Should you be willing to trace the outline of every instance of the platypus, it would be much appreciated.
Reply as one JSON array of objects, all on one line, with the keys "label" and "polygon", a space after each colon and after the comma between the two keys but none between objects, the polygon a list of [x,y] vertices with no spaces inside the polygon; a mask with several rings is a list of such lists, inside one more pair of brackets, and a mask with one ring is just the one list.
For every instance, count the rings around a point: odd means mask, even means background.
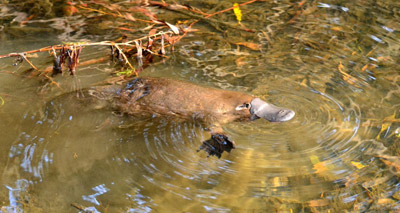
[{"label": "platypus", "polygon": [[235,143],[228,138],[222,131],[221,125],[231,122],[240,121],[252,121],[261,118],[265,119],[271,122],[283,122],[292,119],[295,115],[294,111],[286,108],[278,107],[252,95],[240,92],[219,89],[201,86],[187,82],[163,78],[140,77],[130,81],[121,86],[114,86],[97,87],[89,93],[98,98],[105,99],[111,102],[112,107],[120,112],[132,115],[145,115],[149,116],[160,115],[168,115],[177,116],[186,119],[195,119],[201,121],[210,126],[211,134],[211,138],[203,142],[198,151],[205,150],[209,155],[214,155],[219,158],[224,151],[230,152],[235,147]]}]

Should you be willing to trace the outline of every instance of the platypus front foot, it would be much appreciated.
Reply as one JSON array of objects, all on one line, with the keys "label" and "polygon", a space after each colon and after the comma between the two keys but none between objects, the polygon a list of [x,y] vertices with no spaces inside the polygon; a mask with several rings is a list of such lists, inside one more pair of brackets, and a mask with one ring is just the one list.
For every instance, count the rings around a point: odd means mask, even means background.
[{"label": "platypus front foot", "polygon": [[226,135],[218,133],[213,133],[215,134],[212,134],[211,138],[203,142],[198,151],[202,150],[206,151],[209,155],[207,156],[211,156],[216,155],[219,159],[224,151],[225,151],[229,153],[231,150],[235,148],[235,143],[229,139]]}]

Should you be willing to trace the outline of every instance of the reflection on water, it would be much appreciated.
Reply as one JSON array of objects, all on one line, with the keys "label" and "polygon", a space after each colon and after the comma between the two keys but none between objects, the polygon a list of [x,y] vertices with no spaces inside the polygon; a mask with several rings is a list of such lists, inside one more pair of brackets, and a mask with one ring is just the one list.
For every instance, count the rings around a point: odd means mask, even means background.
[{"label": "reflection on water", "polygon": [[[398,59],[400,48],[399,2],[369,1],[356,2],[336,1],[293,3],[283,1],[254,3],[243,8],[243,22],[249,29],[258,29],[259,33],[231,32],[223,35],[210,26],[197,24],[199,31],[191,33],[177,45],[175,53],[163,64],[151,65],[142,75],[169,77],[220,88],[248,92],[279,106],[287,107],[296,111],[295,119],[285,123],[269,123],[262,119],[247,123],[232,123],[224,126],[224,131],[238,144],[236,149],[218,159],[197,150],[201,142],[209,138],[206,125],[193,121],[184,121],[159,117],[143,119],[121,115],[108,108],[100,107],[95,100],[83,101],[76,92],[66,95],[60,95],[74,89],[77,81],[82,88],[104,80],[114,68],[105,63],[79,68],[77,79],[66,76],[55,78],[66,91],[54,88],[27,76],[23,66],[11,67],[11,60],[0,61],[0,96],[5,102],[0,108],[0,166],[2,170],[0,196],[1,211],[8,212],[28,211],[69,212],[78,209],[96,212],[136,212],[207,211],[211,212],[246,211],[262,212],[273,211],[336,211],[344,209],[358,211],[398,210],[400,198],[399,174],[400,170],[400,132],[399,117],[400,83]],[[244,40],[261,45],[258,52],[234,44]],[[7,52],[14,52],[13,47],[2,44]],[[37,48],[22,42],[26,50]],[[231,17],[222,15],[221,19],[232,22]]]}]

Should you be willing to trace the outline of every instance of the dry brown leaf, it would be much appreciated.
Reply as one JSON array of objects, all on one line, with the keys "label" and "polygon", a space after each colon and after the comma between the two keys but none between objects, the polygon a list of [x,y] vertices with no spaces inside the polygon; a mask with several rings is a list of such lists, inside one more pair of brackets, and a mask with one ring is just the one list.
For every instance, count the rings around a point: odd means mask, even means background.
[{"label": "dry brown leaf", "polygon": [[339,26],[335,26],[337,27],[331,27],[331,30],[336,31],[343,31],[343,28]]},{"label": "dry brown leaf", "polygon": [[136,19],[129,13],[125,13],[125,17],[124,15],[125,19],[132,21],[136,21]]},{"label": "dry brown leaf", "polygon": [[173,34],[177,34],[178,36],[179,32],[179,28],[174,25],[171,24],[167,22],[164,23],[175,33]]},{"label": "dry brown leaf", "polygon": [[400,165],[397,163],[382,159],[380,159],[384,164],[390,167],[396,168],[394,169],[398,172],[400,172]]},{"label": "dry brown leaf", "polygon": [[384,199],[379,199],[377,203],[380,204],[391,204],[395,203],[395,201],[391,199],[387,198],[382,198]]},{"label": "dry brown leaf", "polygon": [[366,64],[366,65],[362,67],[361,71],[363,72],[368,68],[368,64]]},{"label": "dry brown leaf", "polygon": [[350,85],[354,85],[357,81],[357,79],[344,71],[344,67],[341,62],[340,62],[338,66],[339,73],[340,72],[343,76],[343,80],[350,84]]},{"label": "dry brown leaf", "polygon": [[368,69],[371,70],[376,68],[377,66],[378,65],[370,64],[366,64],[366,65],[362,67],[361,71],[363,72]]},{"label": "dry brown leaf", "polygon": [[235,62],[237,67],[240,67],[246,64],[247,63],[243,60],[247,57],[240,57],[236,59]]},{"label": "dry brown leaf", "polygon": [[300,85],[305,86],[303,87],[308,87],[307,84],[307,79],[303,79]]},{"label": "dry brown leaf", "polygon": [[156,34],[157,30],[157,29],[154,28],[149,31],[149,36],[151,36],[155,34]]},{"label": "dry brown leaf", "polygon": [[255,43],[247,42],[238,42],[234,44],[244,46],[253,50],[260,50],[260,45]]},{"label": "dry brown leaf", "polygon": [[314,200],[308,201],[308,203],[310,207],[320,207],[329,205],[329,201],[326,199],[317,199],[319,200]]},{"label": "dry brown leaf", "polygon": [[377,60],[380,61],[386,61],[391,60],[391,57],[389,56],[381,56],[377,57]]},{"label": "dry brown leaf", "polygon": [[118,27],[118,29],[126,31],[131,31],[132,32],[136,31],[136,30],[124,27]]},{"label": "dry brown leaf", "polygon": [[66,6],[64,10],[65,10],[65,14],[68,16],[71,16],[76,13],[80,11],[76,8],[76,7],[72,5],[67,5],[69,6]]}]

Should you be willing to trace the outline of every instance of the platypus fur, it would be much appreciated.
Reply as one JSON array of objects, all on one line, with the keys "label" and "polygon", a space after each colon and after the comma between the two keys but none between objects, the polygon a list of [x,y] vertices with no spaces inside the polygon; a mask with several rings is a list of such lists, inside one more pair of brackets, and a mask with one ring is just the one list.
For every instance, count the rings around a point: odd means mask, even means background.
[{"label": "platypus fur", "polygon": [[293,118],[296,113],[292,110],[275,106],[264,101],[254,96],[244,93],[201,86],[187,82],[163,78],[139,77],[121,86],[114,85],[110,86],[97,87],[89,93],[98,98],[109,100],[114,109],[126,114],[135,115],[145,115],[149,116],[158,115],[169,115],[176,116],[187,119],[196,119],[210,125],[211,133],[212,137],[201,145],[199,150],[204,150],[210,155],[215,155],[219,158],[224,151],[230,152],[235,147],[235,143],[224,134],[220,125],[237,121],[251,121],[259,118],[263,118],[271,122],[282,122],[287,121]]}]

